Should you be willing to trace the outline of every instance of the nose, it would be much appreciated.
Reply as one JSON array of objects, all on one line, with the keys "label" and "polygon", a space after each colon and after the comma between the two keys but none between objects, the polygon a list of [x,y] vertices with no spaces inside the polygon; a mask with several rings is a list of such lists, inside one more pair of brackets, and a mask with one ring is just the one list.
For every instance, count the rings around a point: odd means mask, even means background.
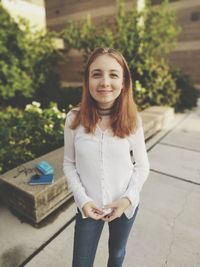
[{"label": "nose", "polygon": [[108,87],[110,85],[109,78],[107,75],[103,75],[101,81],[101,86],[104,87]]}]

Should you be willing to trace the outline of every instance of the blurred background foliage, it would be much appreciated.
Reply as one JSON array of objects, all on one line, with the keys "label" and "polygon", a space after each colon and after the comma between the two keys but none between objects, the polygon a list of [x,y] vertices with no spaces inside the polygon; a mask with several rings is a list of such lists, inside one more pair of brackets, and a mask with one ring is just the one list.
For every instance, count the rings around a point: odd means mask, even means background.
[{"label": "blurred background foliage", "polygon": [[78,22],[70,21],[62,31],[58,32],[38,31],[33,34],[28,23],[22,18],[17,24],[0,4],[0,100],[1,104],[0,113],[0,173],[4,172],[22,163],[46,153],[63,145],[63,132],[65,115],[71,106],[77,105],[81,98],[81,88],[62,88],[58,72],[58,64],[64,60],[61,52],[55,46],[54,42],[57,37],[65,39],[65,50],[76,49],[82,52],[85,62],[91,51],[97,46],[112,47],[120,51],[126,59],[130,68],[133,80],[133,95],[140,110],[152,105],[166,105],[174,107],[177,112],[196,106],[197,93],[190,78],[179,70],[170,69],[166,56],[174,49],[180,29],[176,25],[176,17],[174,12],[169,9],[166,1],[156,9],[148,5],[143,12],[138,13],[135,9],[125,10],[125,0],[116,1],[117,13],[113,19],[105,20],[99,25],[95,25],[90,17],[83,21]]},{"label": "blurred background foliage", "polygon": [[32,159],[38,157],[63,145],[63,141],[64,123],[66,114],[58,109],[56,103],[50,103],[48,108],[41,109],[40,103],[32,101],[34,102],[26,106],[25,110],[21,110],[10,106],[0,111],[0,173],[2,173]]},{"label": "blurred background foliage", "polygon": [[54,38],[58,35],[53,32],[42,32],[44,31],[31,32],[28,22],[21,18],[17,24],[14,20],[4,8],[0,5],[0,85],[0,100],[3,107],[10,105],[14,106],[23,107],[34,99],[35,100],[41,100],[46,105],[48,105],[50,99],[57,99],[57,91],[60,87],[59,77],[56,68],[57,64],[62,58],[62,54],[54,47]]},{"label": "blurred background foliage", "polygon": [[175,46],[177,37],[180,29],[175,26],[175,15],[173,11],[168,9],[168,5],[164,3],[156,9],[149,5],[145,8],[143,12],[138,12],[134,7],[130,10],[125,10],[125,1],[117,0],[117,14],[112,21],[106,20],[97,27],[89,16],[84,22],[76,22],[70,21],[66,26],[62,34],[65,44],[68,49],[74,48],[83,51],[85,60],[88,55],[95,47],[100,46],[112,47],[120,51],[124,56],[128,62],[132,75],[133,81],[136,83],[133,92],[140,110],[152,105],[164,105],[175,106],[180,94],[179,90],[176,88],[176,84],[171,74],[166,57],[167,54],[172,51]]}]

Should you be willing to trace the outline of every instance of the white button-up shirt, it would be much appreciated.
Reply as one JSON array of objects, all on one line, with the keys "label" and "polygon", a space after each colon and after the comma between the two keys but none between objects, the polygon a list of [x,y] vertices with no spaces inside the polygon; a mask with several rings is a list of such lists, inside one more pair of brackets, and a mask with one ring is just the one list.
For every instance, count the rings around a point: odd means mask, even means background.
[{"label": "white button-up shirt", "polygon": [[[64,157],[63,170],[68,182],[69,187],[73,193],[75,201],[82,214],[85,219],[82,209],[85,204],[90,201],[94,201],[98,207],[102,207],[123,197],[127,197],[131,202],[132,205],[125,211],[126,218],[131,218],[133,215],[139,203],[139,194],[143,185],[149,174],[149,162],[147,156],[141,119],[140,120],[139,126],[136,132],[125,138],[114,136],[111,129],[103,131],[97,126],[94,134],[90,134],[86,133],[84,128],[81,124],[74,130],[70,129],[70,125],[76,111],[71,111],[67,114],[64,133]],[[135,163],[133,164],[130,152],[132,150]]]}]

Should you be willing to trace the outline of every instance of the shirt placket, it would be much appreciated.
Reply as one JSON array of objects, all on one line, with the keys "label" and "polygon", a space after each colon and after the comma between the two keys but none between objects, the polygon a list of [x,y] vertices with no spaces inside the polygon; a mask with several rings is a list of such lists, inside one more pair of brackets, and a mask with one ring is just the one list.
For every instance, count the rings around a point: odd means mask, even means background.
[{"label": "shirt placket", "polygon": [[105,140],[106,136],[105,138],[105,133],[101,133],[100,148],[100,154],[101,170],[101,179],[102,195],[102,201],[103,205],[106,205],[107,200],[106,197],[105,179],[105,175],[104,162],[104,152]]}]

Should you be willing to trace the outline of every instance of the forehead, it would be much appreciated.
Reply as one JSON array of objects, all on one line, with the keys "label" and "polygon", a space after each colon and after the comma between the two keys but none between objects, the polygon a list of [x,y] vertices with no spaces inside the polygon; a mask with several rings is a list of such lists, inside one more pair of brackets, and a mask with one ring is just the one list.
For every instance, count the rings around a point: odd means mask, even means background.
[{"label": "forehead", "polygon": [[122,67],[115,58],[106,54],[105,55],[101,55],[99,56],[94,60],[90,66],[90,71],[92,71],[96,69],[106,71],[112,70],[116,70],[121,72],[123,71]]}]

